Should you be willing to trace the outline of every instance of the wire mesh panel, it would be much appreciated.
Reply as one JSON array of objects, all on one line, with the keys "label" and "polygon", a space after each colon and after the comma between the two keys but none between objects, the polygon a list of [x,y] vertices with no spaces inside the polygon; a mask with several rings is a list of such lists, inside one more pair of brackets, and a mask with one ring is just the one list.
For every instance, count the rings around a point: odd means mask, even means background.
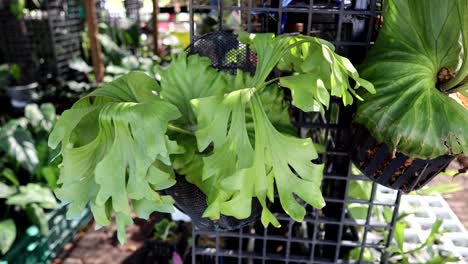
[{"label": "wire mesh panel", "polygon": [[81,32],[83,29],[83,23],[80,17],[79,10],[79,5],[80,1],[74,0],[49,0],[48,5],[49,23],[52,34],[53,48],[55,60],[55,67],[54,71],[57,76],[66,77],[69,72],[68,63],[71,58],[79,56],[81,43]]},{"label": "wire mesh panel", "polygon": [[49,0],[36,9],[28,11],[23,18],[18,18],[14,16],[7,10],[0,10],[0,52],[1,56],[5,62],[18,64],[21,68],[21,81],[26,83],[34,81],[43,80],[50,77],[60,77],[67,78],[70,71],[68,67],[68,61],[75,56],[79,56],[80,50],[80,33],[83,27],[83,23],[80,19],[78,1],[72,0]]},{"label": "wire mesh panel", "polygon": [[[295,108],[291,109],[293,121],[301,137],[310,137],[325,147],[320,159],[325,165],[322,191],[327,205],[319,211],[305,204],[308,213],[302,223],[296,222],[283,212],[278,201],[273,204],[271,209],[282,224],[280,228],[264,228],[259,221],[234,231],[212,231],[193,229],[192,263],[372,263],[376,262],[387,263],[388,255],[385,250],[390,244],[392,240],[401,194],[387,195],[382,198],[376,194],[387,191],[360,174],[352,165],[349,154],[351,146],[353,125],[351,121],[354,111],[353,107],[343,107],[339,100],[335,100],[325,114],[315,113],[305,113]],[[278,34],[294,32],[320,37],[334,43],[339,54],[346,56],[354,63],[361,63],[376,36],[376,28],[380,25],[382,5],[381,1],[355,0],[281,0],[240,0],[218,1],[192,0],[190,9],[192,46],[205,45],[208,35],[200,35],[209,31],[241,29],[250,32],[274,32]],[[200,54],[211,58],[214,67],[232,72],[226,65],[216,60],[220,57],[212,54],[217,49],[206,47],[208,54]],[[199,19],[200,14],[206,18]],[[206,16],[212,17],[207,21]]]}]

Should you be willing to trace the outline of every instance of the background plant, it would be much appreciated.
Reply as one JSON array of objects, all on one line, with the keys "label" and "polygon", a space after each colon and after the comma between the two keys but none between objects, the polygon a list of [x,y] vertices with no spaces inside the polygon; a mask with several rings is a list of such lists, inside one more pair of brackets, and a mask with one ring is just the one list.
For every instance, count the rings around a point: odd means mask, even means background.
[{"label": "background plant", "polygon": [[26,105],[24,116],[19,118],[7,120],[0,128],[0,208],[2,213],[0,217],[0,252],[5,255],[15,240],[17,233],[23,232],[24,228],[32,224],[36,225],[44,235],[48,232],[47,218],[45,214],[46,210],[54,209],[57,205],[56,199],[52,192],[57,186],[59,171],[57,167],[58,161],[52,161],[55,154],[47,147],[47,138],[56,120],[55,109],[51,104],[44,104],[40,106],[34,104]]}]

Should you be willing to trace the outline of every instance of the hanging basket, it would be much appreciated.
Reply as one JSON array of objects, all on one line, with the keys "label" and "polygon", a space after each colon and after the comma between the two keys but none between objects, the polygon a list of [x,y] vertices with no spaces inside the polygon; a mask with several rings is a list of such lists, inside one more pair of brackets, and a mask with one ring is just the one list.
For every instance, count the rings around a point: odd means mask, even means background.
[{"label": "hanging basket", "polygon": [[206,57],[210,59],[213,67],[219,70],[233,74],[235,74],[237,70],[240,70],[254,74],[256,65],[256,55],[245,45],[238,41],[237,35],[229,31],[218,31],[214,32],[211,32],[197,38],[186,48],[186,51],[190,56],[195,54]]},{"label": "hanging basket", "polygon": [[358,167],[363,174],[375,182],[393,189],[400,190],[407,193],[421,188],[432,180],[437,174],[445,169],[454,158],[455,156],[445,155],[429,160],[425,160],[417,158],[411,158],[399,152],[393,154],[386,144],[380,143],[375,140],[367,129],[360,125],[355,127],[354,136],[354,143],[351,149],[351,155],[353,163]]},{"label": "hanging basket", "polygon": [[259,202],[255,199],[253,200],[252,207],[252,212],[249,218],[239,220],[233,217],[223,215],[216,221],[211,220],[202,216],[207,207],[206,195],[196,186],[186,181],[184,176],[177,176],[177,183],[172,187],[164,191],[166,195],[171,195],[175,201],[175,206],[181,211],[191,217],[193,226],[198,230],[203,231],[227,231],[241,228],[259,219],[261,214],[262,208]]}]

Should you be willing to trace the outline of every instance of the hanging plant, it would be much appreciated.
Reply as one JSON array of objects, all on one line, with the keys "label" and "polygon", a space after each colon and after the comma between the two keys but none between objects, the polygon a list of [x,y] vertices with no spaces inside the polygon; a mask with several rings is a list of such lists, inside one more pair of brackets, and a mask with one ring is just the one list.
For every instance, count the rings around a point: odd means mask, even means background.
[{"label": "hanging plant", "polygon": [[[468,111],[448,95],[454,92],[466,93],[468,89],[468,5],[467,0],[443,1],[436,0],[422,1],[390,0],[385,4],[384,23],[377,40],[360,72],[362,76],[375,85],[377,93],[364,95],[364,101],[358,105],[356,121],[365,127],[357,138],[357,147],[354,159],[362,171],[368,176],[385,185],[408,192],[421,187],[445,167],[458,154],[468,152]],[[369,138],[369,131],[373,138]]]},{"label": "hanging plant", "polygon": [[[290,88],[294,105],[305,111],[322,111],[329,106],[330,95],[341,97],[345,105],[351,104],[358,88],[362,86],[370,92],[374,92],[372,84],[360,78],[355,68],[347,59],[336,54],[331,44],[317,38],[299,35],[291,36],[268,34],[251,34],[241,33],[239,39],[249,45],[257,56],[256,71],[253,75],[240,71],[233,75],[215,70],[208,58],[184,54],[175,57],[167,68],[159,70],[160,82],[143,73],[133,72],[102,86],[77,102],[62,115],[49,138],[49,147],[56,148],[60,146],[63,159],[59,181],[60,187],[55,193],[61,200],[70,204],[68,216],[78,215],[88,203],[98,225],[110,224],[111,213],[115,212],[119,241],[125,241],[125,227],[132,223],[130,201],[137,216],[145,218],[153,211],[172,212],[174,199],[167,195],[161,195],[156,191],[165,190],[176,183],[175,172],[200,189],[207,197],[207,207],[203,216],[216,221],[222,215],[243,219],[250,216],[252,200],[257,199],[262,207],[261,220],[264,225],[281,225],[267,207],[267,200],[273,201],[276,189],[284,211],[297,221],[303,221],[306,211],[296,197],[319,209],[325,205],[320,188],[324,165],[312,163],[318,156],[311,138],[298,138],[288,133],[291,124],[287,110],[289,105],[282,101],[281,87]],[[277,67],[295,74],[269,80],[267,76]],[[348,77],[354,80],[352,87]]]}]

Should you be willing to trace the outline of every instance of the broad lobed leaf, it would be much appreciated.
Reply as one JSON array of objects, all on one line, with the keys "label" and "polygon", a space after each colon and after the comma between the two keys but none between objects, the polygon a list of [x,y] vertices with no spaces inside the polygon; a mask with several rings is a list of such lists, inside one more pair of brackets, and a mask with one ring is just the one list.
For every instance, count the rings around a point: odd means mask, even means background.
[{"label": "broad lobed leaf", "polygon": [[5,219],[0,221],[0,252],[2,255],[7,253],[13,244],[16,238],[17,231],[16,230],[16,226],[13,220],[14,219]]},{"label": "broad lobed leaf", "polygon": [[155,190],[175,184],[171,174],[161,169],[171,164],[169,154],[180,153],[181,149],[165,135],[169,120],[176,120],[181,115],[175,106],[157,98],[153,91],[158,90],[157,83],[147,75],[135,72],[124,76],[102,87],[79,101],[62,115],[49,138],[49,145],[55,147],[61,140],[63,161],[59,180],[60,188],[55,192],[62,201],[70,202],[69,215],[78,215],[89,202],[97,223],[101,225],[108,225],[111,212],[116,211],[119,241],[125,241],[125,226],[132,223],[128,198],[132,199],[136,212],[143,217],[156,210],[167,212],[172,209],[172,198],[158,195]]},{"label": "broad lobed leaf", "polygon": [[223,74],[219,74],[211,65],[211,59],[197,55],[189,55],[184,53],[174,58],[169,66],[165,69],[159,69],[158,72],[161,78],[161,98],[177,106],[181,114],[180,121],[185,124],[189,124],[194,125],[196,120],[190,105],[190,99],[199,98],[215,95],[221,95],[227,91],[226,81]]},{"label": "broad lobed leaf", "polygon": [[[173,169],[197,186],[207,195],[208,207],[203,216],[217,219],[223,214],[241,218],[250,216],[252,199],[257,198],[263,206],[262,223],[278,226],[279,222],[267,207],[267,200],[273,201],[276,189],[284,210],[294,219],[300,221],[304,218],[305,210],[298,198],[317,208],[325,206],[320,189],[323,166],[311,162],[318,157],[312,140],[294,137],[287,104],[277,82],[266,80],[277,64],[297,71],[297,75],[280,78],[279,84],[291,89],[294,103],[305,111],[319,111],[328,106],[329,96],[342,96],[346,104],[351,103],[353,90],[362,85],[372,93],[373,85],[361,79],[349,61],[335,54],[332,44],[319,39],[300,36],[276,36],[272,34],[240,35],[245,40],[257,54],[257,67],[254,76],[239,71],[235,76],[214,70],[208,58],[185,54],[178,57],[166,68],[158,70],[161,85],[142,73],[131,73],[104,86],[79,101],[60,118],[49,138],[49,145],[56,148],[60,142],[63,161],[57,194],[60,199],[70,203],[69,215],[77,214],[89,203],[98,225],[109,225],[111,213],[115,212],[119,240],[125,241],[125,226],[131,223],[129,198],[138,216],[147,218],[152,211],[170,212],[174,201],[169,196],[161,196],[155,192],[169,187],[175,183]],[[355,80],[356,86],[350,89],[348,76]],[[169,122],[173,131],[167,132]]]},{"label": "broad lobed leaf", "polygon": [[[223,214],[243,218],[250,216],[252,198],[257,197],[263,206],[262,222],[266,225],[271,222],[276,226],[280,224],[267,208],[267,199],[273,200],[275,185],[283,207],[295,220],[301,220],[305,214],[305,208],[295,199],[296,195],[315,207],[323,207],[324,203],[320,189],[323,165],[312,164],[312,160],[318,157],[311,139],[300,139],[280,133],[277,129],[289,133],[290,121],[286,105],[281,103],[282,99],[277,99],[276,87],[268,85],[267,78],[275,66],[279,63],[284,66],[290,63],[291,68],[283,67],[283,71],[299,69],[297,75],[280,78],[280,84],[291,89],[294,103],[305,111],[320,111],[323,105],[327,106],[331,96],[342,96],[346,104],[352,103],[353,90],[363,85],[369,92],[374,92],[372,84],[360,78],[356,70],[347,59],[336,54],[331,44],[316,38],[297,36],[274,36],[274,34],[240,34],[240,40],[249,45],[257,55],[256,73],[251,77],[240,72],[234,77],[226,76],[229,93],[191,100],[198,123],[196,135],[200,153],[212,145],[213,151],[203,158],[203,164],[196,166],[200,159],[186,157],[191,166],[194,177],[188,177],[208,195],[208,207],[203,216],[217,219]],[[351,88],[348,81],[348,77],[355,79],[355,86]],[[316,84],[311,85],[312,78]]]},{"label": "broad lobed leaf", "polygon": [[[328,104],[330,96],[342,97],[344,105],[349,105],[353,103],[353,95],[362,101],[355,91],[358,87],[363,87],[371,93],[375,92],[373,85],[360,77],[357,71],[348,59],[335,53],[333,45],[327,41],[314,37],[299,35],[284,35],[276,36],[270,33],[262,34],[254,34],[240,33],[239,39],[249,45],[257,53],[257,63],[256,72],[249,87],[261,87],[276,65],[281,71],[294,72],[293,75],[279,78],[280,85],[291,90],[294,104],[302,110],[307,112],[316,111],[324,111],[323,106],[328,108]],[[354,87],[350,85],[349,78],[354,79]]]},{"label": "broad lobed leaf", "polygon": [[461,28],[468,28],[468,21],[460,21],[457,15],[457,1],[444,1],[432,0],[424,2],[400,0],[393,0],[386,3],[385,22],[375,46],[371,51],[366,63],[361,70],[361,75],[375,85],[377,93],[365,96],[365,101],[359,104],[356,120],[365,125],[376,139],[387,144],[391,148],[412,157],[431,159],[444,154],[455,154],[468,151],[468,111],[438,89],[437,78],[438,72],[445,67],[455,72],[459,64],[459,57],[461,50],[459,43]]},{"label": "broad lobed leaf", "polygon": [[[330,96],[341,97],[345,106],[353,103],[353,96],[362,100],[357,94],[355,90],[361,87],[365,88],[368,92],[375,93],[373,85],[360,77],[357,71],[348,59],[339,55],[334,52],[334,47],[329,43],[314,37],[300,35],[290,39],[290,44],[294,45],[281,60],[278,65],[279,70],[294,71],[294,75],[280,78],[281,85],[290,89],[295,105],[305,112],[318,111],[324,112],[323,106],[328,108],[329,104]],[[349,78],[354,79],[354,86],[349,82]]]},{"label": "broad lobed leaf", "polygon": [[[275,184],[280,197],[281,204],[287,213],[295,220],[301,221],[305,214],[305,209],[296,199],[293,194],[297,195],[308,203],[319,208],[324,206],[324,201],[321,195],[320,188],[323,166],[313,164],[312,160],[318,157],[311,140],[297,138],[278,132],[269,120],[264,110],[260,96],[256,95],[254,88],[241,89],[222,96],[216,96],[191,100],[199,122],[199,128],[196,133],[199,150],[203,150],[212,142],[214,146],[213,154],[204,159],[203,182],[208,179],[216,179],[206,183],[211,187],[208,192],[208,207],[204,215],[213,219],[218,219],[221,214],[229,215],[241,219],[250,217],[252,200],[255,196],[263,206],[262,221],[265,225],[272,224],[278,227],[279,223],[267,207],[267,199],[273,200]],[[247,133],[245,114],[247,103],[253,117],[255,137],[254,148]]]},{"label": "broad lobed leaf", "polygon": [[5,125],[0,128],[0,150],[4,151],[6,154],[16,160],[19,164],[22,167],[32,174],[39,162],[38,154],[34,145],[34,140],[30,132],[27,128],[27,120],[22,118],[8,121]]},{"label": "broad lobed leaf", "polygon": [[55,198],[50,189],[37,184],[30,183],[26,185],[19,187],[19,193],[7,197],[6,205],[13,205],[26,206],[35,203],[39,205],[43,208],[50,209],[57,207],[57,203]]},{"label": "broad lobed leaf", "polygon": [[[245,89],[234,91],[225,95],[215,96],[192,100],[193,109],[198,119],[198,128],[196,132],[197,141],[199,150],[202,151],[206,149],[211,142],[214,146],[213,154],[207,157],[203,158],[203,166],[202,179],[207,185],[208,207],[203,215],[217,220],[220,216],[221,208],[221,202],[227,199],[229,194],[219,187],[223,179],[231,175],[236,171],[250,166],[253,155],[253,151],[247,131],[245,113],[245,107],[252,94],[252,89]],[[213,178],[208,182],[204,181]]]}]

